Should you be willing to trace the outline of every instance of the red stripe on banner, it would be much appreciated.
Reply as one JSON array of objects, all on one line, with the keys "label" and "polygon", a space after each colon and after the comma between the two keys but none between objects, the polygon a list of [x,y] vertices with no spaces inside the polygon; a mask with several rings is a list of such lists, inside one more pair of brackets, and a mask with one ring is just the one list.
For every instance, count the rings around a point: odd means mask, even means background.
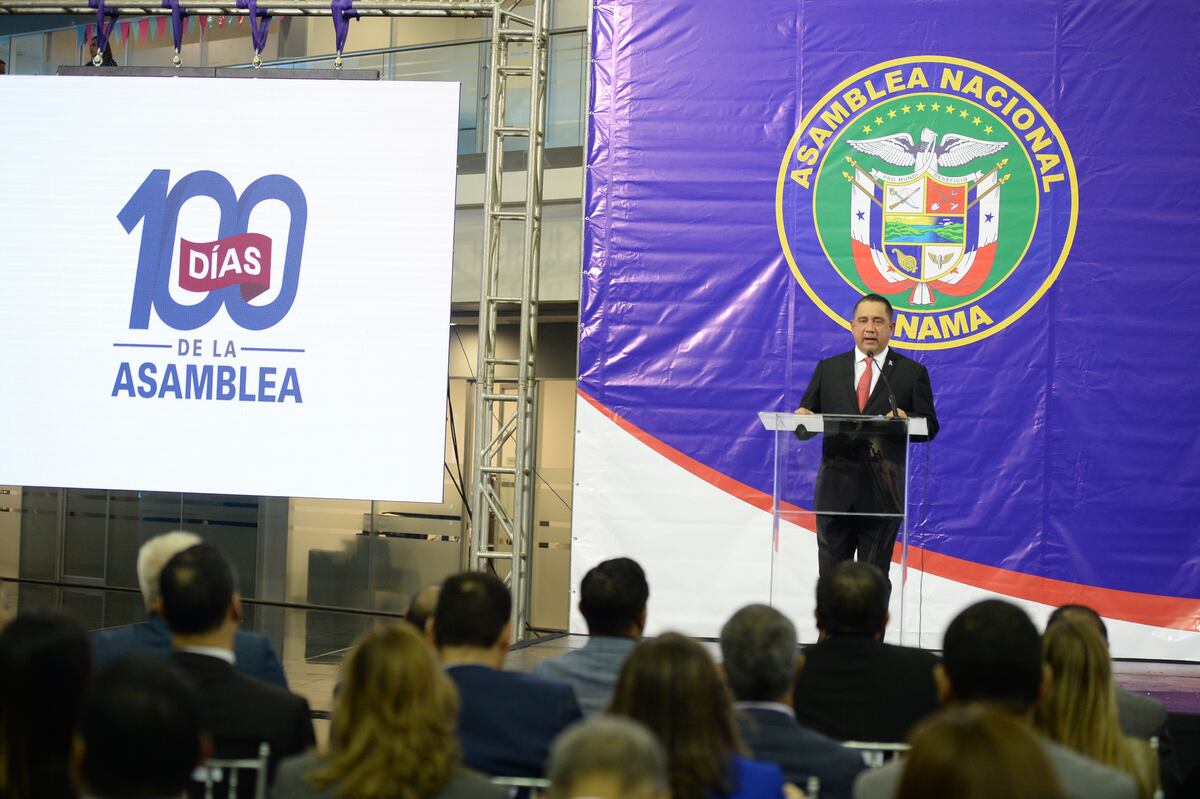
[{"label": "red stripe on banner", "polygon": [[[1200,600],[1148,594],[1098,587],[1038,576],[969,561],[918,547],[909,546],[909,566],[931,574],[999,594],[1053,606],[1074,603],[1088,605],[1105,618],[1192,632],[1200,631]],[[682,453],[643,430],[600,403],[582,389],[577,389],[578,395],[622,429],[665,458],[708,483],[769,514],[773,510],[771,496],[719,472]],[[801,512],[800,525],[811,530],[815,529],[815,519],[812,513],[793,505],[786,505],[785,510]],[[893,561],[899,563],[900,547],[898,543],[893,553]]]}]

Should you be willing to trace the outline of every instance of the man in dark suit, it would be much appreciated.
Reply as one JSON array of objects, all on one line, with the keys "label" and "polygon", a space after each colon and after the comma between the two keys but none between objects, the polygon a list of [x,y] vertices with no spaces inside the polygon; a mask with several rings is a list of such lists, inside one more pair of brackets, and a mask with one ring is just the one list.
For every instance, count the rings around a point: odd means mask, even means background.
[{"label": "man in dark suit", "polygon": [[[816,483],[814,503],[817,524],[819,571],[824,576],[835,563],[854,557],[877,566],[887,576],[900,520],[898,516],[845,516],[844,512],[903,514],[904,451],[894,437],[848,432],[825,435],[822,444],[822,460]],[[925,367],[888,347],[894,328],[893,310],[887,299],[872,293],[860,298],[852,314],[851,328],[856,346],[852,351],[819,361],[796,413],[888,415],[901,418],[924,417],[928,426],[928,437],[919,440],[933,440],[938,428],[930,379]]]},{"label": "man in dark suit", "polygon": [[[163,566],[177,553],[201,543],[199,536],[183,531],[175,531],[152,538],[138,550],[137,575],[148,617],[146,621],[118,627],[94,631],[91,636],[95,668],[99,670],[115,659],[131,653],[157,654],[165,657],[171,650],[171,634],[162,614],[159,580]],[[241,673],[287,688],[287,683],[282,666],[269,640],[263,635],[239,629],[234,642],[236,667]]]},{"label": "man in dark suit", "polygon": [[191,679],[201,700],[202,723],[214,741],[215,755],[240,757],[255,753],[260,742],[270,743],[271,775],[278,760],[300,753],[316,743],[307,700],[284,689],[244,676],[235,670],[233,646],[241,616],[241,599],[235,592],[232,571],[223,556],[211,545],[201,544],[174,555],[164,567],[159,581],[164,615],[171,630],[174,649],[169,661]]},{"label": "man in dark suit", "polygon": [[[1119,723],[1123,733],[1128,736],[1148,741],[1156,738],[1160,769],[1160,783],[1167,799],[1178,795],[1181,779],[1175,748],[1168,725],[1168,713],[1162,702],[1148,695],[1132,692],[1118,686],[1115,690]],[[1108,640],[1107,628],[1101,616],[1092,608],[1078,604],[1069,604],[1057,608],[1051,615],[1047,623],[1047,628],[1061,620],[1094,625],[1107,646]]]},{"label": "man in dark suit", "polygon": [[881,572],[873,565],[844,560],[818,579],[816,594],[816,621],[820,636],[818,643],[804,650],[804,666],[796,681],[795,704],[798,721],[837,739],[873,742],[903,742],[913,724],[939,707],[933,672],[939,659],[923,650],[885,644],[882,640],[888,620],[888,585]]},{"label": "man in dark suit", "polygon": [[511,638],[511,595],[501,580],[489,573],[465,573],[449,577],[442,586],[432,625],[434,640],[447,672],[458,688],[461,702],[457,730],[466,765],[491,776],[542,777],[552,740],[565,728],[583,717],[570,684],[521,673],[502,671]]},{"label": "man in dark suit", "polygon": [[792,622],[777,610],[765,605],[758,604],[745,607],[735,613],[721,629],[720,640],[724,672],[734,697],[739,733],[756,759],[780,764],[787,782],[807,790],[810,778],[817,778],[819,795],[825,799],[850,799],[854,779],[865,766],[861,755],[830,738],[807,728],[798,722],[792,704],[798,661],[796,630]]}]

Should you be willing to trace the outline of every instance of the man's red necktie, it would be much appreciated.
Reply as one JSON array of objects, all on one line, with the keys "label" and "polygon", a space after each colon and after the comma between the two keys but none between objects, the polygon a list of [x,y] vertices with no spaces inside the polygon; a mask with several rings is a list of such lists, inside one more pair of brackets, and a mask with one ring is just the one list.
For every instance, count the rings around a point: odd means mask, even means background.
[{"label": "man's red necktie", "polygon": [[860,413],[865,411],[871,391],[872,371],[873,358],[866,358],[865,368],[857,386],[857,398]]}]

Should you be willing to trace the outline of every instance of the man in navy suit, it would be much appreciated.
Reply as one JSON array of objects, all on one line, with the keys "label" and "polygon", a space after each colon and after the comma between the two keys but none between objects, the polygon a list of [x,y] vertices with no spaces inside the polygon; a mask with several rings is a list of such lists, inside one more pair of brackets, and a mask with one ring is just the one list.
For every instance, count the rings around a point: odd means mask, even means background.
[{"label": "man in navy suit", "polygon": [[[837,563],[851,558],[857,549],[857,559],[874,565],[887,576],[900,520],[897,516],[847,516],[842,513],[903,513],[901,492],[905,453],[890,438],[852,433],[825,436],[814,501],[817,525],[819,574],[824,575]],[[851,329],[856,346],[852,351],[819,361],[796,413],[893,415],[890,398],[894,397],[898,418],[923,417],[928,423],[928,437],[920,440],[932,440],[939,429],[928,372],[924,366],[888,347],[894,328],[893,308],[885,297],[870,293],[859,300],[852,313]]]},{"label": "man in navy suit", "polygon": [[453,575],[443,583],[432,624],[433,637],[442,661],[459,691],[460,707],[457,731],[466,765],[491,776],[542,777],[551,743],[562,730],[583,717],[570,684],[502,670],[511,638],[511,594],[501,580],[492,574],[478,572]]},{"label": "man in navy suit", "polygon": [[819,794],[823,799],[850,799],[854,780],[866,766],[860,754],[798,722],[792,705],[798,661],[797,634],[793,623],[777,610],[766,605],[754,604],[740,609],[723,626],[720,636],[723,669],[734,698],[740,735],[757,759],[780,764],[788,782],[807,790],[810,778],[817,778]]},{"label": "man in navy suit", "polygon": [[[162,615],[162,603],[160,591],[160,577],[163,567],[175,555],[202,542],[199,536],[183,531],[175,531],[152,538],[138,550],[137,575],[148,617],[146,621],[118,627],[94,631],[91,635],[95,669],[99,671],[110,662],[130,653],[155,654],[165,656],[171,652],[171,633]],[[269,640],[261,634],[238,630],[234,644],[236,667],[242,674],[287,688],[287,683],[282,666]]]}]

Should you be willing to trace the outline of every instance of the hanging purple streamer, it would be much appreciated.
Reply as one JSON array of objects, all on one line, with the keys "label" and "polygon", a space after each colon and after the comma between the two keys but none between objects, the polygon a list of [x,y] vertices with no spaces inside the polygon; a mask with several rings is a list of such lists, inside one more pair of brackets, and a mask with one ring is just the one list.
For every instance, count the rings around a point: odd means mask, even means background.
[{"label": "hanging purple streamer", "polygon": [[247,9],[250,23],[252,42],[256,53],[260,54],[265,47],[267,39],[270,21],[270,14],[266,12],[260,12],[257,7],[257,0],[237,0],[237,7]]},{"label": "hanging purple streamer", "polygon": [[333,0],[331,7],[331,14],[335,30],[335,47],[338,54],[343,52],[348,33],[350,19],[359,19],[359,12],[353,8],[353,0]]},{"label": "hanging purple streamer", "polygon": [[110,35],[116,23],[120,12],[106,9],[104,0],[88,0],[88,7],[96,9],[97,15],[96,31],[95,35],[98,51],[103,54],[106,49]]},{"label": "hanging purple streamer", "polygon": [[184,32],[184,21],[188,14],[187,10],[180,6],[179,0],[163,0],[161,4],[161,8],[170,8],[174,45],[176,51],[180,51]]}]

